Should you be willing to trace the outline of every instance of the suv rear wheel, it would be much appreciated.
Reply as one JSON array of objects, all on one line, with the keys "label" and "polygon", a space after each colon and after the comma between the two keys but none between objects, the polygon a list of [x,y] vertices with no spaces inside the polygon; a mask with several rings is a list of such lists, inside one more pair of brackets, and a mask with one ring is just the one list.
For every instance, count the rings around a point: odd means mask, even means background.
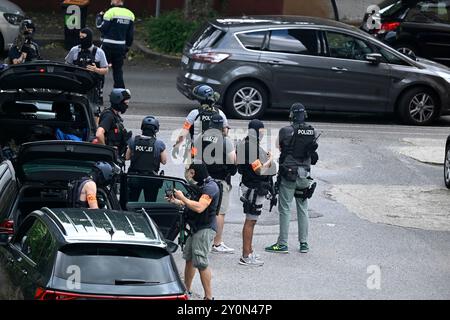
[{"label": "suv rear wheel", "polygon": [[444,179],[446,187],[450,189],[450,145],[449,143],[446,147],[444,163]]},{"label": "suv rear wheel", "polygon": [[430,90],[426,88],[419,88],[414,88],[407,91],[403,94],[399,101],[398,109],[398,113],[402,121],[407,124],[418,125],[428,125],[434,121],[438,114],[439,108],[439,103],[435,94]]},{"label": "suv rear wheel", "polygon": [[395,49],[401,53],[413,59],[414,60],[418,55],[418,50],[415,46],[408,44],[398,44],[394,46]]},{"label": "suv rear wheel", "polygon": [[265,88],[255,81],[242,81],[232,85],[229,90],[225,98],[225,106],[231,117],[246,120],[258,118],[262,116],[267,108],[268,104],[268,94]]}]

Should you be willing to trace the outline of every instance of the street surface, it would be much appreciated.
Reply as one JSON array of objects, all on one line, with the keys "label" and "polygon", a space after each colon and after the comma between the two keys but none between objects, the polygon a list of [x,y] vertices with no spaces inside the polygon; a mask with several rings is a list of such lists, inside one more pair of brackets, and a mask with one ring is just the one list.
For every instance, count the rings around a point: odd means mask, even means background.
[{"label": "street surface", "polygon": [[[239,175],[234,176],[230,210],[226,217],[224,240],[227,245],[236,249],[235,254],[209,256],[213,273],[213,292],[216,299],[405,299],[450,299],[450,191],[445,188],[443,181],[443,164],[445,139],[450,132],[450,117],[444,117],[432,127],[416,127],[399,125],[393,116],[368,115],[310,114],[310,123],[322,134],[319,143],[319,162],[312,172],[318,184],[315,195],[310,201],[310,253],[299,254],[296,222],[291,223],[288,255],[264,253],[265,246],[275,243],[278,235],[278,221],[277,210],[263,212],[255,228],[254,248],[265,262],[264,267],[246,267],[238,264],[242,243],[241,233],[244,217],[238,193]],[[124,117],[126,127],[139,134],[142,116],[151,114],[159,117],[161,128],[159,135],[166,143],[169,153],[186,114],[194,107],[195,103],[184,98],[175,88],[176,68],[148,63],[130,66],[125,70],[125,81],[133,95],[130,108]],[[266,141],[269,149],[276,154],[273,142],[280,127],[287,125],[287,112],[270,112],[264,119],[268,131]],[[172,158],[164,168],[166,175],[183,177],[184,166]],[[247,122],[231,120],[231,136],[236,139],[242,138],[246,131]],[[196,298],[204,297],[198,274],[194,282],[194,294]],[[374,269],[380,271],[380,285],[377,289],[370,285]],[[173,254],[182,275],[184,266],[180,251]],[[111,89],[111,75],[107,75],[105,97]],[[297,219],[293,212],[292,221]]]}]

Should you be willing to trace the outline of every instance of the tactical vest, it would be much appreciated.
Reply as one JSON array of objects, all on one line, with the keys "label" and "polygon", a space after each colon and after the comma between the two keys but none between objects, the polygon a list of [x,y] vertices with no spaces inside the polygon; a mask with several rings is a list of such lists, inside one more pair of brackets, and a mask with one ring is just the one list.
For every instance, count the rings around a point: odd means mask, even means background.
[{"label": "tactical vest", "polygon": [[81,46],[78,46],[78,56],[76,60],[74,60],[73,64],[80,67],[85,68],[88,66],[86,65],[91,65],[94,63],[98,68],[100,67],[100,63],[96,61],[95,56],[96,58],[97,49],[98,49],[95,45],[92,50],[92,51],[88,49],[82,49]]},{"label": "tactical vest", "polygon": [[129,170],[130,173],[134,173],[152,175],[159,173],[160,163],[160,154],[156,155],[155,145],[156,141],[156,137],[137,136],[134,140],[134,148],[132,152],[131,162]]},{"label": "tactical vest", "polygon": [[314,142],[315,138],[315,131],[313,127],[309,125],[305,124],[300,125],[296,124],[292,126],[294,131],[292,136],[287,136],[279,143],[282,147],[282,153],[280,157],[282,163],[283,163],[287,155],[291,155],[297,162],[302,162],[310,157],[307,151],[308,146]]},{"label": "tactical vest", "polygon": [[192,126],[190,128],[190,135],[193,142],[195,133],[194,128],[198,120],[201,122],[201,132],[198,132],[202,134],[210,128],[211,117],[217,114],[220,114],[217,108],[213,107],[209,108],[205,107],[201,107],[199,108],[198,109],[199,113],[195,119]]},{"label": "tactical vest", "polygon": [[215,203],[214,198],[205,211],[200,214],[188,209],[187,210],[187,222],[191,228],[194,234],[195,233],[200,230],[209,228],[213,221],[215,216],[219,214],[222,198],[223,188],[221,183],[213,179],[210,178],[205,181],[203,186],[197,186],[198,189],[193,196],[194,201],[199,201],[202,194],[203,188],[204,185],[211,182],[216,183],[219,189],[217,205],[214,206]]},{"label": "tactical vest", "polygon": [[71,208],[89,208],[89,204],[88,204],[87,200],[84,201],[80,201],[80,198],[83,187],[84,188],[85,184],[92,180],[90,178],[84,177],[84,178],[70,182],[69,184],[68,191],[68,206]]},{"label": "tactical vest", "polygon": [[121,149],[126,142],[126,130],[120,117],[114,113],[114,111],[110,108],[108,108],[103,111],[100,117],[100,122],[101,120],[102,115],[103,115],[107,113],[112,113],[113,117],[114,117],[114,121],[113,125],[110,130],[106,132],[105,136],[106,142],[105,140],[106,145],[117,147]]},{"label": "tactical vest", "polygon": [[[212,178],[222,180],[226,180],[231,185],[231,178],[237,171],[237,167],[233,164],[227,164],[227,152],[232,150],[226,150],[226,138],[223,136],[213,135],[209,135],[205,133],[202,137],[202,155],[204,160],[205,154],[205,150],[213,144],[218,143],[217,139],[222,139],[223,144],[222,147],[222,157],[221,162],[212,164],[207,164],[208,172]],[[216,159],[215,150],[210,155]],[[209,151],[208,154],[209,157]]]},{"label": "tactical vest", "polygon": [[[255,159],[249,159],[250,155],[249,156],[250,150],[250,138],[246,137],[244,141],[245,155],[245,164],[239,164],[238,167],[239,172],[242,176],[242,182],[247,188],[256,189],[260,188],[268,184],[271,180],[271,176],[265,175],[258,175],[253,169],[251,164]],[[257,159],[260,159],[259,148],[259,142],[257,148],[257,156],[256,154]]]}]

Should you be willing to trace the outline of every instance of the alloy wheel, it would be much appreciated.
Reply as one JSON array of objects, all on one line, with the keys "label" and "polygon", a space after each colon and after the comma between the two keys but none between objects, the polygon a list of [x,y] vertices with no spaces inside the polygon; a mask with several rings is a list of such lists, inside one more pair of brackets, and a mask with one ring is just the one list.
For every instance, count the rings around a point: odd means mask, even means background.
[{"label": "alloy wheel", "polygon": [[252,87],[243,87],[237,91],[233,97],[233,107],[238,114],[244,117],[251,117],[255,115],[260,111],[263,106],[263,97],[261,93],[256,89]]},{"label": "alloy wheel", "polygon": [[425,93],[419,93],[414,96],[411,100],[409,106],[409,110],[411,118],[419,123],[422,123],[430,120],[434,113],[436,107],[433,98],[429,94]]},{"label": "alloy wheel", "polygon": [[403,54],[410,57],[414,57],[415,56],[415,52],[409,48],[405,47],[401,47],[396,50]]},{"label": "alloy wheel", "polygon": [[445,182],[447,186],[450,186],[450,146],[447,150],[444,166],[444,174]]}]

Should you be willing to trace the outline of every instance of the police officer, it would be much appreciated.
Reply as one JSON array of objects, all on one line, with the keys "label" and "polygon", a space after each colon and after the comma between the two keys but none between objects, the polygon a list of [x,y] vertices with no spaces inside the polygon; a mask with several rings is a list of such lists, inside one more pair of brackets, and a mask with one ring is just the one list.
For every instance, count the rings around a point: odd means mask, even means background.
[{"label": "police officer", "polygon": [[97,15],[96,24],[97,28],[101,31],[102,37],[102,49],[105,51],[107,60],[112,66],[113,70],[114,88],[124,88],[123,71],[124,58],[132,45],[134,36],[134,25],[135,15],[128,9],[124,7],[124,0],[111,0],[111,8],[104,13],[102,12]]},{"label": "police officer", "polygon": [[284,253],[288,253],[288,236],[290,217],[290,204],[295,196],[298,221],[298,229],[299,251],[306,254],[309,250],[308,243],[308,203],[307,199],[311,197],[315,187],[315,183],[311,184],[311,176],[310,178],[311,165],[316,163],[318,159],[318,155],[316,151],[318,147],[316,132],[313,127],[305,123],[307,116],[304,106],[300,103],[294,103],[290,110],[290,117],[291,125],[280,129],[277,144],[281,152],[279,161],[280,165],[279,172],[279,203],[278,208],[280,216],[280,232],[277,243],[265,248],[267,252]]},{"label": "police officer", "polygon": [[217,218],[217,232],[212,249],[212,253],[234,253],[234,249],[227,246],[222,240],[225,214],[228,212],[230,192],[232,188],[231,183],[231,177],[237,173],[237,168],[235,164],[236,160],[236,154],[233,143],[225,134],[228,128],[224,128],[224,119],[220,114],[216,114],[211,117],[211,123],[208,128],[194,143],[194,148],[203,151],[195,155],[194,161],[202,161],[207,165],[207,169],[211,177],[222,184],[222,199],[218,217]]},{"label": "police officer", "polygon": [[31,20],[27,19],[22,22],[21,32],[16,39],[14,45],[10,49],[8,55],[11,64],[20,64],[25,62],[29,62],[41,59],[39,45],[33,41],[33,36],[36,30],[34,23]]},{"label": "police officer", "polygon": [[237,147],[237,160],[239,172],[242,176],[240,187],[241,189],[241,200],[243,203],[243,210],[246,215],[246,219],[244,224],[242,233],[243,239],[243,252],[239,262],[241,265],[252,266],[262,266],[264,263],[253,250],[252,243],[254,228],[257,221],[262,212],[263,205],[268,196],[272,186],[272,177],[276,172],[276,167],[271,153],[264,150],[260,145],[265,131],[263,122],[257,119],[249,121],[248,130],[248,135]]},{"label": "police officer", "polygon": [[209,176],[206,165],[202,163],[194,163],[189,166],[188,174],[191,179],[195,180],[199,189],[197,200],[190,200],[180,191],[175,189],[173,195],[166,199],[170,202],[187,208],[188,215],[187,222],[190,228],[192,235],[189,236],[184,247],[183,257],[186,261],[184,278],[186,288],[190,293],[192,286],[192,282],[195,275],[195,268],[199,270],[202,285],[205,293],[204,300],[212,300],[211,275],[211,271],[209,264],[208,255],[216,233],[217,228],[216,215],[219,208],[220,194],[220,190],[217,183]]},{"label": "police officer", "polygon": [[[126,160],[131,160],[130,166],[128,170],[128,174],[147,175],[158,175],[160,168],[160,164],[166,165],[167,161],[167,154],[164,142],[156,138],[156,135],[159,130],[159,121],[153,116],[148,116],[143,119],[141,126],[142,135],[138,135],[129,141],[126,156]],[[130,179],[130,195],[129,199],[132,201],[137,201],[142,190],[144,190],[145,202],[153,202],[157,199],[158,191],[160,186],[154,183],[143,185],[132,186],[133,181]]]},{"label": "police officer", "polygon": [[[211,117],[216,114],[220,114],[224,121],[224,126],[228,128],[228,121],[224,113],[215,105],[220,98],[220,94],[216,92],[208,85],[198,85],[193,90],[193,95],[201,105],[197,108],[192,110],[186,118],[182,129],[173,147],[172,156],[176,159],[179,152],[179,149],[185,138],[189,136],[191,144],[204,132],[208,129],[211,121]],[[195,154],[195,149],[190,148],[191,155],[185,158],[190,161],[192,156]]]},{"label": "police officer", "polygon": [[101,105],[103,104],[103,93],[104,77],[108,71],[108,64],[105,53],[104,51],[93,44],[93,31],[89,28],[83,28],[80,32],[80,45],[72,47],[65,59],[66,63],[72,64],[86,69],[94,73],[97,77],[97,94],[95,102]]},{"label": "police officer", "polygon": [[111,183],[114,175],[114,171],[112,166],[106,162],[96,162],[90,175],[74,182],[69,189],[69,196],[70,206],[76,208],[81,208],[98,209],[99,207],[97,199],[97,186],[106,186]]},{"label": "police officer", "polygon": [[98,128],[96,133],[96,137],[99,144],[109,145],[117,148],[119,156],[124,158],[127,146],[127,142],[131,136],[131,132],[127,132],[123,124],[123,120],[120,115],[125,113],[127,111],[129,102],[131,95],[129,90],[116,88],[111,91],[110,98],[111,107],[104,110],[100,116]]}]

